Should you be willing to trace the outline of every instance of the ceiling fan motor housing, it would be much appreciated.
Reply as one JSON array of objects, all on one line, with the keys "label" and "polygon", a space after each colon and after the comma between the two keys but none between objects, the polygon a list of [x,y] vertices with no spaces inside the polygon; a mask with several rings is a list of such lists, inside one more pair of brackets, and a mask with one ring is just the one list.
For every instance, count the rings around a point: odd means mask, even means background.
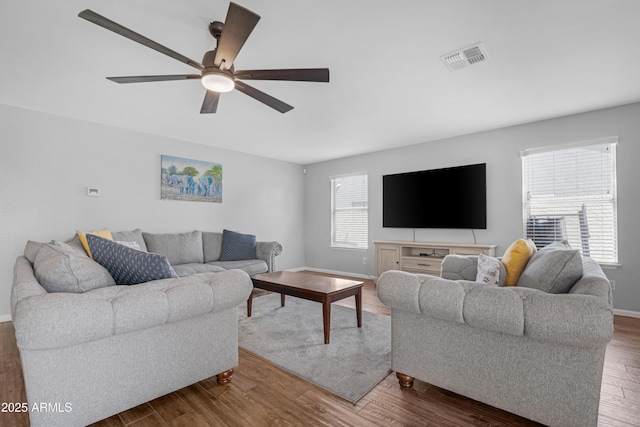
[{"label": "ceiling fan motor housing", "polygon": [[219,39],[220,36],[222,32],[224,25],[222,22],[216,21],[214,21],[210,23],[208,28],[210,33],[214,38]]}]

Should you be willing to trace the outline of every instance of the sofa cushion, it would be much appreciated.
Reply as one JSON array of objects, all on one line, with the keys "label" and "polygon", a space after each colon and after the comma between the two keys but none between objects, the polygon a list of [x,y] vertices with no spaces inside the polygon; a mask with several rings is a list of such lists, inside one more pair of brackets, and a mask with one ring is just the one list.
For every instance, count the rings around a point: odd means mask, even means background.
[{"label": "sofa cushion", "polygon": [[110,231],[105,229],[106,230],[94,231],[89,233],[83,232],[77,232],[77,235],[81,242],[86,252],[90,258],[92,258],[92,254],[88,245],[86,237],[87,234],[91,234],[96,235],[110,240],[114,240]]},{"label": "sofa cushion", "polygon": [[202,232],[204,259],[205,263],[219,260],[221,255],[223,234],[216,232]]},{"label": "sofa cushion", "polygon": [[507,272],[505,286],[515,286],[527,263],[531,257],[536,251],[536,247],[532,240],[519,239],[512,243],[503,255],[502,260]]},{"label": "sofa cushion", "polygon": [[226,270],[222,267],[210,264],[196,263],[191,263],[189,264],[184,264],[173,266],[174,270],[179,277],[183,277],[198,273],[219,272]]},{"label": "sofa cushion", "polygon": [[134,242],[138,244],[140,250],[144,251],[148,251],[141,229],[140,228],[130,231],[126,231],[112,232],[112,237],[114,241],[123,242]]},{"label": "sofa cushion", "polygon": [[79,293],[102,287],[115,285],[115,281],[106,269],[96,262],[85,256],[78,255],[73,248],[60,242],[53,244],[42,244],[34,259],[34,271],[39,284],[48,292]]},{"label": "sofa cushion", "polygon": [[95,260],[107,269],[118,285],[125,285],[142,283],[159,279],[178,277],[165,256],[141,251],[133,249],[101,237],[88,234],[87,239],[90,248]]},{"label": "sofa cushion", "polygon": [[221,267],[227,270],[237,269],[242,270],[251,275],[267,272],[268,270],[268,266],[264,260],[256,259],[251,259],[247,260],[227,261],[217,261],[206,264]]},{"label": "sofa cushion", "polygon": [[171,265],[175,265],[193,263],[204,263],[202,235],[200,231],[195,230],[191,232],[181,233],[155,234],[143,232],[143,236],[146,243],[147,251],[163,255],[167,257]]},{"label": "sofa cushion", "polygon": [[576,282],[582,277],[583,271],[583,265],[579,250],[571,249],[569,245],[562,242],[554,242],[540,250],[532,256],[530,260],[519,279],[517,285],[521,287],[526,287],[540,290],[550,293],[568,293]]},{"label": "sofa cushion", "polygon": [[500,285],[500,271],[501,261],[494,257],[492,257],[482,254],[478,254],[478,264],[477,268],[476,281],[492,285]]},{"label": "sofa cushion", "polygon": [[256,235],[244,234],[224,229],[223,234],[220,261],[230,261],[254,259],[256,258]]}]

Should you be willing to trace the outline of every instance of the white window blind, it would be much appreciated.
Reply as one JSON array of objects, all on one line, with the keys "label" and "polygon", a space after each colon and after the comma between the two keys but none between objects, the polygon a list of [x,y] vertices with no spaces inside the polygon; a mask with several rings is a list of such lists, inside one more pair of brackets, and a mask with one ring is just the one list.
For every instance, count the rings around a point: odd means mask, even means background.
[{"label": "white window blind", "polygon": [[331,247],[337,247],[363,249],[368,249],[368,182],[366,174],[337,177],[331,178]]},{"label": "white window blind", "polygon": [[572,248],[579,249],[583,256],[592,258],[600,263],[618,264],[617,241],[616,179],[616,151],[617,137],[613,137],[559,148],[526,150],[522,151],[523,186],[524,236],[534,240],[538,249],[554,241],[568,241]]}]

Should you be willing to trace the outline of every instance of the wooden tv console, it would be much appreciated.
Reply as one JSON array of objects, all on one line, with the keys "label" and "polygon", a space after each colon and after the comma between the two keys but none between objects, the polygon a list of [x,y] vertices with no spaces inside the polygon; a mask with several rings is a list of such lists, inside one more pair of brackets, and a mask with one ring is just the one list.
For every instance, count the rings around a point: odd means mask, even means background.
[{"label": "wooden tv console", "polygon": [[375,241],[375,282],[384,271],[391,270],[399,270],[416,273],[440,276],[441,266],[443,258],[450,254],[473,255],[484,254],[490,256],[495,256],[496,245],[452,243],[419,242],[399,241]]}]

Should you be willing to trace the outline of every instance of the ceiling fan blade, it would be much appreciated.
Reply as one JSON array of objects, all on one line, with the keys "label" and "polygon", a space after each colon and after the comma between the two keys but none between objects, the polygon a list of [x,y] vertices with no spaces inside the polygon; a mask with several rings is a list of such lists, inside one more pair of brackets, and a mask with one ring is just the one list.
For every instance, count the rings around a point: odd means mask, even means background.
[{"label": "ceiling fan blade", "polygon": [[318,69],[284,69],[262,70],[243,70],[237,71],[233,74],[236,78],[248,80],[277,80],[296,81],[319,82],[329,82],[329,68],[320,68]]},{"label": "ceiling fan blade", "polygon": [[217,44],[216,53],[214,60],[215,67],[219,67],[224,59],[225,64],[224,69],[229,69],[234,62],[237,55],[251,33],[260,19],[260,16],[249,10],[232,2],[231,1],[227,14],[223,29]]},{"label": "ceiling fan blade", "polygon": [[241,92],[249,96],[282,113],[285,113],[293,109],[294,107],[279,100],[243,82],[236,80],[235,84],[235,88]]},{"label": "ceiling fan blade", "polygon": [[207,90],[205,96],[201,109],[200,113],[203,114],[212,113],[216,113],[219,99],[220,97],[220,93]]},{"label": "ceiling fan blade", "polygon": [[86,9],[78,14],[78,16],[86,20],[125,37],[180,61],[201,71],[204,71],[204,66],[198,62],[184,56],[158,43],[115,22],[88,9]]},{"label": "ceiling fan blade", "polygon": [[107,79],[120,84],[129,83],[154,82],[163,81],[201,79],[201,75],[191,74],[189,75],[164,75],[142,76],[133,76],[111,77],[106,77]]}]

